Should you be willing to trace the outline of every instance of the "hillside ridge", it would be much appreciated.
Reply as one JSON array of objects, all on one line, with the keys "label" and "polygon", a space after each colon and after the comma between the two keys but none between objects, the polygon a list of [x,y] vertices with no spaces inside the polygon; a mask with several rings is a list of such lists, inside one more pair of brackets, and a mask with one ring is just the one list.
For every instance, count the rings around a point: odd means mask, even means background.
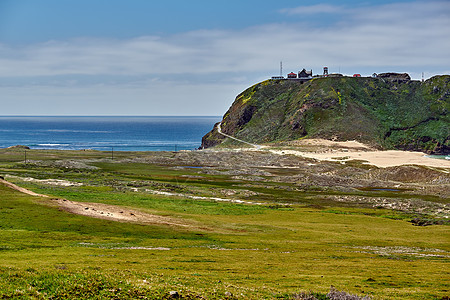
[{"label": "hillside ridge", "polygon": [[[450,106],[450,75],[437,75],[423,82],[405,79],[374,78],[368,77],[328,77],[314,78],[310,81],[280,80],[271,79],[255,84],[238,95],[220,123],[222,132],[228,135],[256,144],[290,141],[305,138],[321,138],[339,141],[356,140],[380,149],[393,149],[421,151],[433,154],[442,154],[446,155],[450,153],[450,120],[448,113]],[[201,147],[206,148],[222,145],[230,145],[236,142],[217,132],[217,123],[212,130],[203,137]]]}]

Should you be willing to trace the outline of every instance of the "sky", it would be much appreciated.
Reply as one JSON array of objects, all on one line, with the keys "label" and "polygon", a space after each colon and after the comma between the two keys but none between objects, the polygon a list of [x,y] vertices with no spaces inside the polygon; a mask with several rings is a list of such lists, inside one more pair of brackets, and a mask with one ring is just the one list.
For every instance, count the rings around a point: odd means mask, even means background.
[{"label": "sky", "polygon": [[279,74],[281,60],[284,74],[312,68],[314,74],[321,74],[327,65],[330,73],[359,74],[364,76],[385,72],[408,72],[413,79],[421,79],[423,73],[426,79],[438,74],[450,74],[450,0],[361,0],[357,1],[285,0],[232,0],[222,1],[200,0],[39,0],[0,0],[0,115],[77,115],[216,116],[223,115],[239,93],[249,86]]}]

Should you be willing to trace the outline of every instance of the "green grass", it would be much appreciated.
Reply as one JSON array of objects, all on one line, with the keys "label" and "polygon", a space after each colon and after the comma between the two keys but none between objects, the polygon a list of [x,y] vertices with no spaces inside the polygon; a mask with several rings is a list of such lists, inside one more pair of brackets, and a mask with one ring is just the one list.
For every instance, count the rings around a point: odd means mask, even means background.
[{"label": "green grass", "polygon": [[[291,80],[265,82],[256,84],[242,92],[230,108],[224,120],[222,130],[238,138],[255,143],[279,142],[299,139],[306,136],[342,140],[356,140],[387,149],[403,149],[423,151],[433,151],[437,144],[449,145],[449,123],[448,110],[450,106],[450,99],[446,93],[449,89],[450,75],[443,75],[431,78],[425,82],[413,81],[398,82],[376,78],[352,78],[348,77],[334,78],[317,78],[302,84]],[[218,144],[224,141],[224,137],[214,131],[205,136],[207,146]],[[236,142],[225,139],[225,145],[232,145]]]},{"label": "green grass", "polygon": [[[303,192],[275,189],[277,183],[265,182],[263,187],[252,189],[264,194],[267,205],[260,206],[154,195],[119,188],[131,183],[148,184],[169,183],[185,192],[193,191],[205,195],[215,188],[251,189],[248,184],[231,180],[230,176],[201,174],[205,179],[187,179],[181,175],[199,175],[192,169],[177,169],[151,164],[108,163],[104,162],[94,163],[100,169],[92,171],[16,164],[3,159],[0,167],[2,174],[28,176],[36,178],[56,178],[82,182],[87,185],[79,187],[57,187],[13,179],[20,185],[41,193],[77,201],[96,202],[126,206],[202,224],[192,229],[158,225],[145,225],[116,222],[71,214],[60,210],[44,198],[29,196],[0,185],[0,298],[25,299],[163,299],[168,297],[170,291],[177,291],[185,298],[225,299],[228,291],[237,299],[259,299],[288,298],[295,293],[311,291],[324,296],[332,286],[356,294],[368,294],[380,299],[439,299],[449,294],[447,277],[450,260],[450,251],[448,226],[413,226],[407,221],[410,216],[390,210],[338,205],[332,202],[296,202],[291,206],[277,205],[278,201],[301,196]],[[337,192],[319,189],[315,192],[305,192],[304,198]],[[56,151],[54,159],[61,159]],[[163,247],[171,250],[154,250]]]}]

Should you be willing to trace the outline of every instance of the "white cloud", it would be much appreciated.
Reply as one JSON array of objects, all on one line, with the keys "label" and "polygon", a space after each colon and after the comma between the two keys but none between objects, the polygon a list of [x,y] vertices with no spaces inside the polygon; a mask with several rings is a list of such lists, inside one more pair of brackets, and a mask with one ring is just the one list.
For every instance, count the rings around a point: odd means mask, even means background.
[{"label": "white cloud", "polygon": [[294,8],[290,8],[282,9],[280,12],[284,14],[291,15],[302,15],[321,14],[325,13],[327,14],[336,13],[340,13],[344,11],[344,8],[340,6],[331,5],[327,4],[315,4],[317,5],[303,6],[299,6]]},{"label": "white cloud", "polygon": [[[450,50],[450,2],[416,2],[382,6],[377,9],[358,9],[353,16],[333,26],[322,28],[311,28],[304,24],[273,24],[245,29],[238,31],[221,31],[205,30],[164,37],[149,36],[125,40],[89,39],[80,39],[65,41],[53,41],[17,49],[3,45],[0,49],[0,76],[48,76],[69,74],[104,75],[187,74],[200,74],[234,72],[258,72],[273,69],[273,62],[279,59],[312,65],[330,64],[352,66],[367,66],[388,65],[408,67],[419,66],[435,66],[448,63]],[[315,5],[324,8],[328,5]]]},{"label": "white cloud", "polygon": [[[76,39],[65,41],[52,41],[20,47],[0,45],[0,93],[23,101],[38,97],[57,100],[55,95],[70,102],[77,97],[87,99],[89,95],[97,95],[94,100],[99,103],[108,99],[117,99],[107,104],[119,113],[130,113],[130,108],[124,109],[119,99],[134,99],[137,113],[142,114],[137,104],[150,101],[149,95],[158,95],[159,105],[176,114],[170,107],[182,107],[186,101],[179,95],[198,100],[194,106],[190,105],[189,109],[196,110],[200,114],[221,114],[234,98],[227,90],[237,94],[241,88],[278,73],[278,63],[282,59],[286,72],[295,71],[304,67],[319,71],[325,64],[335,73],[340,66],[343,72],[372,74],[374,72],[395,71],[419,74],[424,70],[429,74],[442,72],[450,68],[450,2],[425,2],[401,3],[347,10],[343,18],[328,26],[314,27],[303,22],[295,23],[270,24],[237,30],[202,30],[167,36],[146,36],[127,40],[92,38]],[[316,13],[344,9],[336,6],[317,5],[301,12]],[[212,113],[214,104],[217,108],[216,113]]]}]

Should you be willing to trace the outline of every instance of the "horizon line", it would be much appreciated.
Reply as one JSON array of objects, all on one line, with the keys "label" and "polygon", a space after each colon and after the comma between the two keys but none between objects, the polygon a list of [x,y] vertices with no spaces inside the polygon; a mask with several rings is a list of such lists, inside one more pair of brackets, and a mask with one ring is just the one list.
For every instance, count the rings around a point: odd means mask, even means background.
[{"label": "horizon line", "polygon": [[53,115],[0,115],[0,117],[222,117],[222,115],[60,115],[57,114]]}]

